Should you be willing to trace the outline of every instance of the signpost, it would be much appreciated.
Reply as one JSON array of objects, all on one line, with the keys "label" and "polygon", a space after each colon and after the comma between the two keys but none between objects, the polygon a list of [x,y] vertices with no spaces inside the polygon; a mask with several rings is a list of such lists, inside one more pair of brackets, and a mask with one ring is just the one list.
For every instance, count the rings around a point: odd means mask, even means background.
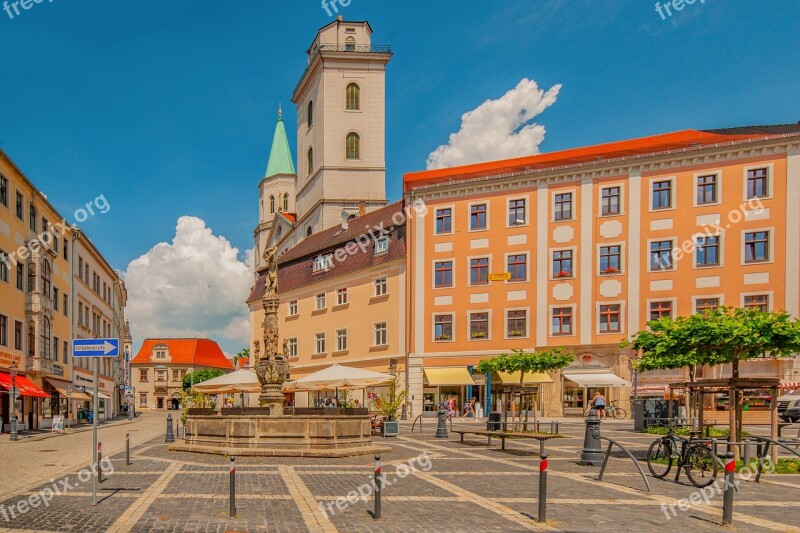
[{"label": "signpost", "polygon": [[[95,450],[97,450],[97,437],[99,402],[99,376],[99,358],[104,357],[117,357],[119,354],[119,339],[109,338],[103,339],[73,339],[72,344],[72,350],[73,358],[94,358],[93,410],[93,439],[92,456],[95,458]],[[97,484],[100,466],[99,462],[93,458],[94,464],[93,487],[93,505],[97,505]]]}]

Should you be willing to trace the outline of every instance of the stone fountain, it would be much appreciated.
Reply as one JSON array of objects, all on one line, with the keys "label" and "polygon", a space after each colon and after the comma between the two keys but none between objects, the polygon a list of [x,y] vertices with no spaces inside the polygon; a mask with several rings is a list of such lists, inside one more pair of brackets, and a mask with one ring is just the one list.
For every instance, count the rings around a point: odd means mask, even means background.
[{"label": "stone fountain", "polygon": [[372,440],[370,418],[367,409],[289,408],[285,413],[283,386],[289,374],[286,341],[283,345],[283,353],[278,353],[279,335],[278,308],[279,309],[277,251],[274,247],[267,250],[264,255],[267,266],[264,276],[265,289],[262,301],[264,310],[263,331],[263,355],[257,342],[254,349],[255,368],[261,388],[258,408],[222,409],[220,413],[214,413],[210,410],[190,409],[187,417],[184,442],[171,445],[169,450],[226,455],[253,456],[285,456],[340,457],[391,452],[389,447],[374,444]]}]

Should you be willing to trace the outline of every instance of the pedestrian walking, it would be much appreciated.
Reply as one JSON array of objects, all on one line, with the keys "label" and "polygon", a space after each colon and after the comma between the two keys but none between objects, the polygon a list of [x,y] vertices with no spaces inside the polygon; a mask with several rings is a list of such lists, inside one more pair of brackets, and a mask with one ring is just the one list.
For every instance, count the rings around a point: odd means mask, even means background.
[{"label": "pedestrian walking", "polygon": [[474,407],[476,402],[476,398],[474,397],[470,400],[464,403],[464,413],[461,418],[467,418],[471,414],[473,418],[477,417]]},{"label": "pedestrian walking", "polygon": [[601,420],[606,418],[605,408],[606,406],[606,400],[604,396],[598,391],[594,393],[593,402],[593,407],[596,411]]}]

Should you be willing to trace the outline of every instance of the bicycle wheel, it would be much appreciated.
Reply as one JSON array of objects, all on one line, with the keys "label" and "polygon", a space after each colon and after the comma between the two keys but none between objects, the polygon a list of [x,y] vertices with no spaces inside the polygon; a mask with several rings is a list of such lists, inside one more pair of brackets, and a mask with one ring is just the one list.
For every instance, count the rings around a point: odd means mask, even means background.
[{"label": "bicycle wheel", "polygon": [[616,407],[613,412],[613,417],[616,419],[623,419],[627,418],[627,413],[624,409],[617,407]]},{"label": "bicycle wheel", "polygon": [[704,445],[700,444],[698,445],[691,445],[687,453],[685,466],[687,475],[692,484],[698,488],[702,488],[710,485],[714,482],[718,472],[718,465],[713,456],[711,449]]},{"label": "bicycle wheel", "polygon": [[647,461],[648,469],[655,478],[664,478],[669,472],[671,468],[673,459],[672,456],[672,446],[669,441],[657,440],[652,443],[648,450]]}]

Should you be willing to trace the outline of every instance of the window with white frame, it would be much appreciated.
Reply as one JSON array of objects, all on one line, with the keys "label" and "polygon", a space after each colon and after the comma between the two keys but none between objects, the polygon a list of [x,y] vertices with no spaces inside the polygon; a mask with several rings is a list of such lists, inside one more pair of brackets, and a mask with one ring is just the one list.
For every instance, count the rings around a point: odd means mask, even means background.
[{"label": "window with white frame", "polygon": [[770,255],[770,231],[745,232],[744,257],[745,263],[756,263],[769,261]]},{"label": "window with white frame", "polygon": [[654,241],[650,243],[650,271],[670,270],[674,270],[673,255],[673,240],[664,240],[662,241]]},{"label": "window with white frame", "polygon": [[696,266],[720,266],[720,236],[699,236],[696,240],[696,245],[695,262]]},{"label": "window with white frame", "polygon": [[322,310],[326,308],[326,294],[324,293],[320,293],[316,295],[315,300],[316,310]]},{"label": "window with white frame", "polygon": [[554,194],[554,212],[553,219],[556,221],[571,220],[573,216],[573,196],[571,192],[567,193]]},{"label": "window with white frame", "polygon": [[657,320],[661,318],[673,316],[673,302],[670,300],[664,300],[662,301],[654,301],[649,303],[649,320]]},{"label": "window with white frame", "polygon": [[375,290],[374,296],[377,297],[384,296],[388,294],[388,283],[386,277],[382,277],[374,280],[374,284]]},{"label": "window with white frame", "polygon": [[669,209],[673,207],[672,196],[672,192],[673,184],[672,180],[661,180],[652,182],[652,209],[654,210]]},{"label": "window with white frame", "polygon": [[475,204],[470,206],[470,230],[475,231],[487,229],[487,203],[482,203],[480,204]]},{"label": "window with white frame", "polygon": [[375,244],[375,249],[374,254],[377,255],[382,254],[388,252],[389,246],[389,238],[386,236],[376,239]]},{"label": "window with white frame", "polygon": [[439,262],[435,262],[434,269],[435,270],[434,277],[434,288],[448,288],[453,286],[453,261],[441,261]]},{"label": "window with white frame", "polygon": [[599,306],[599,333],[619,333],[621,330],[621,304],[607,304]]},{"label": "window with white frame", "polygon": [[489,328],[489,312],[471,312],[469,315],[469,323],[470,339],[484,339],[489,338],[490,331]]},{"label": "window with white frame", "polygon": [[315,336],[315,354],[322,354],[326,353],[326,335],[323,331],[323,333],[317,333]]},{"label": "window with white frame", "polygon": [[522,198],[523,199],[513,199],[508,202],[508,226],[516,226],[525,225],[527,222],[526,199]]},{"label": "window with white frame", "polygon": [[551,322],[551,335],[555,336],[560,335],[571,335],[573,331],[573,307],[556,307],[552,309]]},{"label": "window with white frame", "polygon": [[288,316],[297,316],[298,314],[298,301],[296,300],[292,300],[288,302]]},{"label": "window with white frame", "polygon": [[438,314],[434,316],[434,339],[437,341],[450,341],[453,337],[453,314]]},{"label": "window with white frame", "polygon": [[435,234],[446,234],[452,232],[452,208],[442,208],[435,211]]},{"label": "window with white frame", "polygon": [[527,336],[527,310],[507,310],[507,337],[523,337]]},{"label": "window with white frame", "polygon": [[333,267],[333,254],[325,254],[315,257],[314,262],[313,271],[318,272],[327,270]]},{"label": "window with white frame", "polygon": [[344,305],[348,303],[348,289],[346,286],[341,288],[337,289],[337,305]]},{"label": "window with white frame", "polygon": [[384,346],[388,344],[387,339],[387,322],[382,322],[374,324],[374,346]]},{"label": "window with white frame", "polygon": [[284,354],[288,357],[297,357],[298,351],[298,341],[296,337],[292,337],[287,339],[286,350],[288,354]]},{"label": "window with white frame", "polygon": [[347,329],[339,329],[336,331],[337,341],[337,351],[342,352],[348,350],[347,335]]},{"label": "window with white frame", "polygon": [[718,178],[717,174],[701,175],[697,177],[696,190],[696,205],[716,204],[718,201]]},{"label": "window with white frame", "polygon": [[769,187],[769,181],[768,168],[747,169],[746,188],[746,199],[764,198],[769,197],[770,192]]},{"label": "window with white frame", "polygon": [[758,294],[756,295],[746,295],[743,300],[743,304],[745,308],[765,312],[769,311],[769,294]]},{"label": "window with white frame", "polygon": [[573,252],[570,248],[569,250],[556,250],[552,252],[552,274],[554,278],[565,278],[572,277],[573,273]]},{"label": "window with white frame", "polygon": [[603,188],[601,192],[601,213],[603,216],[616,215],[620,214],[620,209],[621,187],[617,186],[612,187]]}]

